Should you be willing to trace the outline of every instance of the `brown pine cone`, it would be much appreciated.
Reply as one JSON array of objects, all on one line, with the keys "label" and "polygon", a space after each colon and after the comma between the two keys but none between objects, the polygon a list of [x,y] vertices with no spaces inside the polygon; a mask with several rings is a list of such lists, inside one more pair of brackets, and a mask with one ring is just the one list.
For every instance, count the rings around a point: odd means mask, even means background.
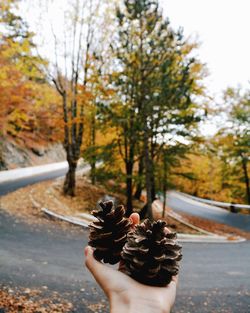
[{"label": "brown pine cone", "polygon": [[127,242],[124,247],[121,255],[124,262],[123,272],[140,282],[147,285],[158,286],[167,286],[171,281],[173,276],[177,275],[179,270],[179,262],[182,257],[181,250],[181,246],[176,243],[176,233],[168,233],[166,229],[166,222],[158,220],[158,221],[152,223],[147,219],[141,224],[136,226],[134,230],[128,233]]},{"label": "brown pine cone", "polygon": [[90,229],[89,241],[89,245],[95,248],[94,255],[97,260],[102,261],[106,263],[114,264],[120,261],[121,256],[120,256],[122,249],[126,242],[127,238],[127,233],[129,232],[131,225],[131,221],[125,217],[125,210],[122,205],[114,207],[113,201],[108,201],[104,202],[100,202],[98,203],[100,210],[91,212],[99,220],[89,225]]}]

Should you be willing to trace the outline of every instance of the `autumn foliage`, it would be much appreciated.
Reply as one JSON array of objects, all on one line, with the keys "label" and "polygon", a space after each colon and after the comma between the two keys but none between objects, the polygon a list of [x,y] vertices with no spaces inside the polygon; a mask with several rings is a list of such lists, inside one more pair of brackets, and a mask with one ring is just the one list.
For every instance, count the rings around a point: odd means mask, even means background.
[{"label": "autumn foliage", "polygon": [[[62,26],[62,31],[53,32],[55,57],[47,60],[39,55],[35,41],[35,34],[30,31],[28,25],[18,14],[18,0],[2,0],[0,4],[0,158],[1,161],[1,139],[10,137],[20,144],[29,147],[57,141],[62,142],[66,152],[69,168],[64,187],[64,193],[73,196],[75,192],[75,174],[79,158],[83,157],[91,165],[91,180],[94,185],[98,179],[115,181],[116,187],[126,189],[128,215],[132,211],[134,198],[139,199],[143,190],[147,191],[148,206],[150,215],[150,204],[158,194],[165,194],[168,189],[178,189],[197,196],[228,202],[250,202],[249,179],[249,115],[250,92],[243,93],[237,89],[229,88],[224,94],[222,107],[211,110],[210,117],[221,114],[226,127],[220,125],[215,138],[203,138],[199,130],[199,125],[205,121],[209,110],[202,80],[206,75],[206,68],[196,55],[198,44],[185,38],[182,31],[173,29],[168,19],[164,17],[157,1],[120,1],[124,4],[118,8],[115,0],[104,0],[93,6],[88,7],[84,1],[68,1],[68,16]],[[103,163],[97,168],[98,161]]]},{"label": "autumn foliage", "polygon": [[58,105],[58,97],[55,91],[46,79],[45,75],[38,69],[42,66],[46,66],[47,61],[35,56],[34,51],[33,34],[29,32],[25,22],[11,11],[14,4],[12,1],[3,1],[0,8],[1,10],[0,18],[1,26],[5,27],[0,43],[0,65],[1,69],[0,76],[0,135],[5,137],[10,136],[14,138],[21,144],[25,142],[28,146],[35,142],[44,144],[48,141],[59,139],[60,135],[60,130],[58,123],[61,119],[60,108]]}]

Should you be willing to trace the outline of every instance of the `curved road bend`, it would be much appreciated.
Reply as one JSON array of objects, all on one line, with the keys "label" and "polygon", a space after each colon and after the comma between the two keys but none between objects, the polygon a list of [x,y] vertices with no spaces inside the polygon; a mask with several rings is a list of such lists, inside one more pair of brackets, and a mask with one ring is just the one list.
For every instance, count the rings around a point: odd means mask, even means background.
[{"label": "curved road bend", "polygon": [[[82,267],[82,251],[88,240],[88,231],[75,227],[69,226],[63,229],[57,224],[49,221],[47,225],[37,225],[31,226],[9,215],[5,211],[0,211],[0,285],[33,288],[44,286],[48,286],[48,292],[57,291],[75,305],[73,312],[85,312],[89,313],[93,312],[93,305],[105,299],[102,292],[86,269]],[[184,243],[183,248],[183,257],[177,301],[173,313],[196,312],[203,313],[218,312],[250,312],[250,306],[249,302],[250,286],[250,241],[238,244],[194,244]],[[3,194],[32,183],[57,177],[64,175],[66,171],[62,170],[36,176],[0,186],[1,193]],[[169,199],[174,205],[178,198],[178,208],[181,208],[188,203],[173,195]],[[99,312],[108,312],[108,308],[103,307]]]},{"label": "curved road bend", "polygon": [[167,205],[173,209],[177,211],[186,213],[192,215],[212,220],[225,224],[238,228],[245,231],[250,231],[250,215],[237,214],[229,212],[224,209],[213,206],[199,202],[188,197],[180,193],[174,191],[170,191],[167,195]]},{"label": "curved road bend", "polygon": [[[60,292],[60,296],[73,303],[74,309],[70,312],[81,313],[101,312],[105,313],[109,312],[105,300],[105,296],[89,273],[83,266],[83,247],[87,244],[88,236],[88,231],[80,228],[71,226],[63,228],[58,224],[48,220],[48,224],[30,226],[0,210],[0,286],[36,288],[46,285],[48,294],[54,291]],[[250,312],[250,304],[249,300],[250,290],[250,241],[237,244],[215,244],[187,243],[183,244],[183,257],[176,304],[172,313],[212,313],[229,313],[233,312],[242,313]],[[104,306],[99,309],[93,305],[101,302]]]},{"label": "curved road bend", "polygon": [[[193,215],[212,220],[232,226],[246,231],[250,231],[250,215],[244,215],[232,213],[220,208],[199,202],[192,199],[180,193],[173,191],[169,191],[167,198],[167,205],[173,209],[177,211],[184,212]],[[65,175],[67,171],[67,167],[63,169],[52,170],[48,172],[37,174],[31,177],[26,177],[11,181],[8,181],[4,183],[0,183],[0,196],[17,189],[22,187],[42,181],[56,178]]]},{"label": "curved road bend", "polygon": [[0,183],[0,196],[16,190],[22,187],[24,187],[28,185],[34,184],[38,182],[52,179],[57,178],[63,176],[67,173],[67,168],[63,169],[61,169],[52,171],[48,173],[48,172],[41,174],[37,174],[31,177],[20,178],[16,180]]},{"label": "curved road bend", "polygon": [[[232,213],[220,208],[199,202],[192,199],[180,193],[173,191],[169,191],[167,198],[167,205],[173,209],[177,211],[184,212],[192,215],[197,216],[229,225],[246,231],[250,231],[250,215],[244,215]],[[65,175],[67,171],[67,168],[63,169],[59,169],[48,172],[41,174],[37,174],[31,177],[22,178],[12,181],[8,181],[4,183],[0,183],[0,196],[17,189],[22,187],[42,181],[56,178]]]},{"label": "curved road bend", "polygon": [[[20,168],[18,169],[0,172],[0,196],[6,194],[15,190],[22,187],[33,184],[38,182],[57,178],[65,175],[68,170],[68,166],[66,161],[62,162],[58,162],[39,166],[24,168]],[[82,174],[87,173],[90,169],[90,165],[84,164],[86,165],[81,166],[77,169],[77,173]]]}]

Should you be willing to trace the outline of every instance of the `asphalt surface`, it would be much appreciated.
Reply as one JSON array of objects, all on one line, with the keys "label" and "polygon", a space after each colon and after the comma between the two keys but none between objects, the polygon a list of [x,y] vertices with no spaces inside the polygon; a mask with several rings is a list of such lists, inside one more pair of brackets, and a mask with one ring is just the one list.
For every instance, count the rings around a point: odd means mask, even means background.
[{"label": "asphalt surface", "polygon": [[[75,305],[72,312],[93,312],[93,305],[100,303],[104,305],[95,312],[108,312],[107,301],[102,291],[88,272],[83,266],[83,248],[87,243],[88,231],[77,227],[70,226],[63,228],[58,224],[51,221],[44,225],[37,225],[31,226],[7,214],[0,210],[0,286],[9,287],[45,288],[48,295],[55,290]],[[177,301],[172,313],[181,313],[196,312],[200,313],[217,312],[234,312],[245,313],[250,312],[250,241],[238,244],[183,244],[183,257]],[[211,209],[198,202],[194,203],[172,194],[168,198],[168,205],[177,210],[214,220],[250,231],[249,221],[243,221],[240,215],[228,213],[221,209],[215,207]],[[58,170],[53,172],[7,183],[0,185],[0,196],[19,188],[39,181],[51,179],[64,175],[66,170]]]},{"label": "asphalt surface", "polygon": [[227,211],[227,210],[199,202],[184,196],[184,195],[177,192],[171,191],[173,192],[168,192],[167,197],[167,205],[176,211],[182,212],[207,219],[212,220],[238,228],[245,231],[250,231],[250,215],[246,215],[233,213]]},{"label": "asphalt surface", "polygon": [[[102,301],[103,306],[107,304],[103,293],[83,265],[83,247],[87,244],[88,231],[72,226],[64,227],[52,221],[48,221],[45,225],[37,225],[31,226],[9,215],[3,211],[0,211],[0,285],[9,287],[14,286],[34,288],[46,287],[48,294],[54,291],[58,292],[75,305],[71,312],[93,312],[93,305]],[[177,299],[173,313],[195,312],[199,313],[224,312],[246,313],[250,311],[250,241],[238,244],[183,244],[183,259],[181,269]],[[108,308],[104,306],[95,312],[108,312]]]},{"label": "asphalt surface", "polygon": [[0,286],[32,288],[48,288],[48,292],[57,291],[71,302],[73,302],[75,309],[71,312],[93,312],[87,308],[90,303],[97,303],[104,297],[100,290],[97,294],[97,286],[92,278],[83,265],[83,249],[87,242],[88,235],[86,230],[70,225],[66,227],[51,221],[42,226],[37,225],[31,226],[13,217],[0,210]]},{"label": "asphalt surface", "polygon": [[[196,201],[177,192],[172,191],[168,192],[167,199],[167,205],[176,211],[187,213],[196,216],[212,220],[232,226],[240,229],[246,231],[250,231],[250,215],[245,215],[232,213],[220,208],[206,204]],[[61,170],[56,170],[42,174],[38,174],[31,177],[24,178],[3,183],[0,183],[0,196],[8,193],[22,187],[42,181],[56,178],[65,175],[68,169],[63,169]]]},{"label": "asphalt surface", "polygon": [[0,196],[4,195],[8,193],[16,190],[22,187],[42,181],[53,179],[58,177],[63,176],[67,173],[67,169],[59,169],[61,170],[56,170],[42,174],[38,174],[31,177],[28,177],[15,180],[11,180],[7,182],[1,183],[0,184]]}]

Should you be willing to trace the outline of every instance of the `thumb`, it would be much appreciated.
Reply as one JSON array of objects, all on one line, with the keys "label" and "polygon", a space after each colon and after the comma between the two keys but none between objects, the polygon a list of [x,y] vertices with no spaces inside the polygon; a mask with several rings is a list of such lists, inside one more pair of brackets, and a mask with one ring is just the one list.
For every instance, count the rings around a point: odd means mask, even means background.
[{"label": "thumb", "polygon": [[131,221],[133,226],[137,225],[137,223],[138,225],[140,221],[140,217],[138,213],[132,213],[129,218],[130,218]]},{"label": "thumb", "polygon": [[93,253],[93,249],[89,246],[87,246],[84,251],[85,255],[85,264],[88,269],[92,274],[97,282],[104,291],[108,297],[109,291],[107,287],[107,283],[110,279],[111,276],[112,278],[113,270],[114,269],[112,269],[98,261],[94,258]]}]

